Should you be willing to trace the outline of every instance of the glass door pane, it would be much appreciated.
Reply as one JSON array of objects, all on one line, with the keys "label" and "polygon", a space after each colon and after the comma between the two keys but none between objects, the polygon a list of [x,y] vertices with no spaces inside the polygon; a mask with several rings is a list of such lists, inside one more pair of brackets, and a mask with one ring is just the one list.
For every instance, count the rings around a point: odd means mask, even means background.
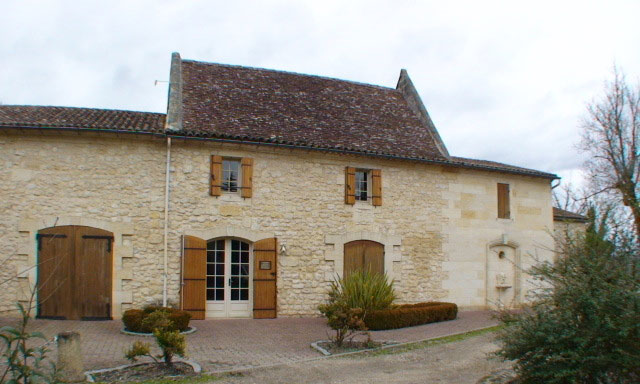
[{"label": "glass door pane", "polygon": [[225,295],[224,296],[225,263],[225,240],[214,240],[207,243],[207,284],[206,299],[209,301],[224,301]]},{"label": "glass door pane", "polygon": [[230,297],[231,301],[245,301],[249,300],[249,248],[249,244],[238,240],[231,240],[231,256],[230,287]]}]

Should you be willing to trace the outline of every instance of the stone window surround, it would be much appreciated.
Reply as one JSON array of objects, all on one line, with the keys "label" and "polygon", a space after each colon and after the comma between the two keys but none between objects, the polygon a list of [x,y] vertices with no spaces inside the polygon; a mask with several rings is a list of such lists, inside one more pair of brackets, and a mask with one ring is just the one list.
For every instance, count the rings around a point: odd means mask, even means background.
[{"label": "stone window surround", "polygon": [[[128,237],[133,236],[134,232],[132,223],[113,222],[83,217],[48,216],[40,219],[24,218],[19,223],[18,230],[21,236],[17,251],[17,255],[26,260],[26,264],[22,263],[17,265],[17,275],[19,280],[27,281],[29,288],[35,288],[37,277],[37,268],[33,267],[37,265],[37,250],[36,235],[39,230],[56,226],[66,226],[70,225],[91,227],[105,230],[113,233],[114,239],[113,245],[112,278],[112,318],[121,318],[122,312],[122,304],[131,304],[133,300],[133,291],[123,289],[123,281],[133,279],[133,271],[129,268],[123,268],[123,258],[134,258],[133,248]],[[25,303],[28,299],[27,292],[19,292],[18,301]]]},{"label": "stone window surround", "polygon": [[490,286],[489,277],[489,259],[493,254],[493,247],[504,246],[512,248],[514,251],[515,258],[514,262],[515,266],[514,277],[514,306],[518,306],[522,302],[521,297],[521,276],[522,272],[521,257],[521,249],[520,244],[514,241],[510,240],[508,234],[503,234],[500,239],[488,243],[486,248],[485,271],[485,304],[486,308],[490,308],[490,303],[488,301],[488,294]]},{"label": "stone window surround", "polygon": [[240,227],[230,226],[226,226],[220,227],[202,230],[188,230],[183,233],[184,235],[197,237],[204,240],[211,240],[219,238],[234,238],[243,239],[253,243],[260,240],[276,237],[275,233],[269,232],[254,231]]},{"label": "stone window surround", "polygon": [[340,235],[325,235],[325,242],[326,248],[324,257],[326,261],[333,261],[333,272],[326,273],[325,281],[332,281],[337,277],[342,279],[344,266],[344,245],[352,241],[361,240],[368,240],[383,244],[384,248],[384,269],[390,281],[400,281],[400,276],[394,273],[394,263],[399,263],[401,260],[401,237],[388,235],[372,232],[362,231],[364,232],[353,232]]}]

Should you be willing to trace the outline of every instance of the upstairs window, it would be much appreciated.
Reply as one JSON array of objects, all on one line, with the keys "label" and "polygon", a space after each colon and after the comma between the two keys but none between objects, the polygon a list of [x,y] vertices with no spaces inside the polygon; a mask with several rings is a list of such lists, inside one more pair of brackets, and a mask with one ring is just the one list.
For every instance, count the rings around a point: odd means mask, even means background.
[{"label": "upstairs window", "polygon": [[498,218],[503,219],[510,219],[510,188],[509,184],[498,183],[497,188],[498,214]]},{"label": "upstairs window", "polygon": [[240,171],[240,161],[236,160],[223,159],[222,164],[223,171],[222,174],[222,190],[228,192],[237,192],[239,187],[238,183]]},{"label": "upstairs window", "polygon": [[354,205],[356,200],[361,201],[367,201],[370,197],[373,206],[382,206],[382,194],[381,169],[357,169],[354,167],[345,167],[345,203],[349,205]]},{"label": "upstairs window", "polygon": [[223,192],[230,193],[236,193],[239,191],[242,198],[252,198],[253,158],[244,158],[240,159],[234,158],[224,158],[219,155],[211,155],[210,182],[209,190],[211,196],[221,196]]},{"label": "upstairs window", "polygon": [[367,201],[368,197],[368,189],[369,183],[368,178],[369,172],[365,170],[356,170],[355,175],[355,199],[361,201]]}]

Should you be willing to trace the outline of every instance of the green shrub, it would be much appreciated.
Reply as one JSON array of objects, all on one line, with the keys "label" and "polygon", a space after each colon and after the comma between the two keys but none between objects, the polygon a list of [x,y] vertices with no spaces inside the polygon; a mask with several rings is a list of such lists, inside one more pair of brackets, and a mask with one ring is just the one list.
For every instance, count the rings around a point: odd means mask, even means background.
[{"label": "green shrub", "polygon": [[363,320],[364,312],[361,308],[350,308],[342,301],[335,301],[328,304],[320,305],[319,308],[320,312],[327,318],[328,326],[336,331],[335,335],[332,341],[339,347],[342,346],[345,339],[349,339],[357,335],[359,331],[366,331],[367,329]]},{"label": "green shrub", "polygon": [[378,330],[393,329],[455,319],[458,311],[457,305],[453,303],[433,302],[425,302],[427,303],[408,304],[396,306],[390,309],[370,311],[365,318],[365,323],[368,329],[373,330]]},{"label": "green shrub", "polygon": [[337,301],[343,301],[348,308],[359,308],[363,310],[365,318],[369,312],[376,310],[389,309],[395,299],[395,293],[393,287],[393,283],[388,281],[387,275],[358,270],[351,273],[348,277],[332,282],[330,293],[330,302]]},{"label": "green shrub", "polygon": [[[162,308],[148,314],[141,323],[144,329],[152,329],[154,337],[158,346],[162,349],[162,354],[156,357],[162,358],[166,364],[172,364],[174,355],[185,356],[186,342],[184,335],[181,335],[179,331],[175,329],[174,325],[169,318],[171,312]],[[130,360],[135,361],[138,356],[150,356],[154,361],[159,362],[150,352],[149,344],[136,341],[129,350],[125,351],[125,357]]]},{"label": "green shrub", "polygon": [[514,367],[521,383],[640,383],[640,277],[640,249],[637,242],[627,239],[624,232],[608,234],[602,222],[597,222],[593,210],[590,214],[591,222],[583,239],[568,241],[564,251],[553,264],[545,262],[528,271],[538,282],[539,289],[533,292],[533,301],[529,307],[518,313],[501,313],[501,318],[506,326],[498,336],[503,345],[498,354],[506,360],[515,360]]},{"label": "green shrub", "polygon": [[190,320],[192,316],[190,313],[184,311],[178,310],[173,310],[168,317],[171,322],[172,322],[173,326],[172,330],[184,331],[188,329]]},{"label": "green shrub", "polygon": [[158,310],[149,314],[143,319],[142,324],[142,329],[147,329],[153,332],[157,330],[170,330],[170,328],[173,328],[173,323],[169,320],[169,316],[168,312],[162,310]]},{"label": "green shrub", "polygon": [[138,309],[131,309],[124,312],[122,316],[122,320],[124,324],[126,330],[133,332],[142,332],[142,322],[145,315],[143,311]]},{"label": "green shrub", "polygon": [[185,355],[186,343],[184,335],[180,334],[177,330],[173,331],[158,328],[154,332],[154,336],[158,345],[163,352],[161,356],[166,364],[171,364],[173,360],[174,355],[178,355],[182,357]]},{"label": "green shrub", "polygon": [[153,329],[148,326],[152,323],[147,322],[145,326],[145,319],[153,313],[160,312],[166,314],[171,324],[169,328],[171,330],[186,331],[189,327],[189,323],[191,318],[191,314],[174,308],[151,306],[148,306],[143,309],[131,309],[124,312],[122,319],[126,330],[134,332],[148,333],[152,333]]}]

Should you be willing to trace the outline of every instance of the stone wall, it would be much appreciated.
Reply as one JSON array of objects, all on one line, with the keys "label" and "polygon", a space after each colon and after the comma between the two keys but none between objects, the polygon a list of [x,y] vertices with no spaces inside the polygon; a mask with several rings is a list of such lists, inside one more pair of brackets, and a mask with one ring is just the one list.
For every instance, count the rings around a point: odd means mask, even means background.
[{"label": "stone wall", "polygon": [[[151,297],[157,297],[162,290],[161,261],[163,246],[164,173],[165,145],[163,140],[143,140],[131,135],[125,135],[119,138],[114,135],[99,136],[56,133],[48,134],[18,134],[3,132],[0,137],[0,258],[10,258],[0,269],[0,279],[4,280],[19,274],[18,279],[2,285],[0,296],[0,312],[13,309],[15,300],[26,302],[30,292],[29,285],[36,282],[36,254],[35,235],[39,229],[64,225],[85,225],[105,229],[114,233],[114,253],[113,294],[114,304],[121,303],[125,309],[133,303],[138,304]],[[116,317],[120,316],[121,305],[113,305],[113,312]]]},{"label": "stone wall", "polygon": [[[223,233],[272,234],[288,249],[279,259],[278,288],[278,314],[282,316],[314,315],[318,304],[324,300],[330,282],[340,270],[343,243],[359,237],[384,243],[387,272],[394,278],[399,301],[450,300],[464,307],[484,307],[486,303],[486,266],[490,246],[509,244],[519,250],[523,266],[528,266],[525,255],[549,244],[548,229],[552,228],[550,191],[548,180],[496,173],[444,168],[439,166],[310,151],[193,141],[174,140],[172,146],[171,189],[169,224],[169,299],[176,303],[179,299],[179,283],[181,235],[189,233]],[[166,144],[164,140],[126,136],[51,135],[9,134],[0,135],[0,205],[7,214],[0,218],[0,255],[12,255],[11,267],[2,269],[2,277],[29,266],[28,239],[33,233],[21,230],[21,223],[51,223],[52,218],[63,217],[68,221],[86,220],[123,225],[120,244],[114,244],[122,264],[116,265],[115,284],[123,309],[161,299],[162,293],[163,218]],[[250,157],[254,158],[253,197],[245,200],[236,195],[209,196],[209,166],[212,153],[230,157]],[[370,203],[358,202],[353,206],[344,204],[344,167],[382,169],[383,205],[375,208]],[[512,220],[497,220],[496,182],[506,182],[512,185]],[[2,310],[19,297],[19,284],[9,284],[0,295]]]}]

